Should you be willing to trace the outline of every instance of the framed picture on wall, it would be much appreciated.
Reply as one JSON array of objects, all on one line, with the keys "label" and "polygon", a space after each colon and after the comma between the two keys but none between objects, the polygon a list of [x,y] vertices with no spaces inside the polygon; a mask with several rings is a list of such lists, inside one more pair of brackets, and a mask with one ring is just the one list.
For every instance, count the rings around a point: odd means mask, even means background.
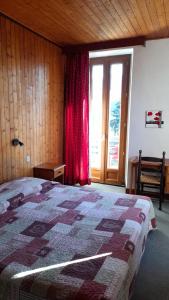
[{"label": "framed picture on wall", "polygon": [[159,128],[163,127],[164,121],[162,119],[162,111],[160,110],[149,110],[145,112],[145,127],[148,128]]}]

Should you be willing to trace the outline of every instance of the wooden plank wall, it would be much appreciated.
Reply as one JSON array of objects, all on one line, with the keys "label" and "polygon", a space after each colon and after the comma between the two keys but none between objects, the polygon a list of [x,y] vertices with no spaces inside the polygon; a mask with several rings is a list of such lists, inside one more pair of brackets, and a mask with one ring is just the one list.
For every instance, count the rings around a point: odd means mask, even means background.
[{"label": "wooden plank wall", "polygon": [[[63,161],[63,56],[60,49],[53,44],[35,34],[21,26],[0,15],[0,182],[23,176],[31,176],[33,167],[38,164],[48,161],[56,161],[59,163]],[[15,147],[11,145],[11,140],[16,137],[24,143],[23,147],[17,146]],[[25,161],[28,154],[31,160],[30,162]]]}]

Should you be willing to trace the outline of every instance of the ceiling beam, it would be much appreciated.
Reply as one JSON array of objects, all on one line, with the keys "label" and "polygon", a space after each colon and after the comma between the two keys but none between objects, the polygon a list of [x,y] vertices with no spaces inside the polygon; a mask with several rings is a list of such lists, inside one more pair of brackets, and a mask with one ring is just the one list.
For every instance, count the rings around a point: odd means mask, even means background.
[{"label": "ceiling beam", "polygon": [[145,46],[146,38],[143,36],[138,36],[140,37],[127,38],[123,39],[111,40],[99,42],[84,44],[72,45],[68,45],[63,47],[63,52],[66,53],[71,53],[78,52],[82,50],[86,50],[90,51],[101,50],[119,48],[125,47],[129,47],[139,45]]}]

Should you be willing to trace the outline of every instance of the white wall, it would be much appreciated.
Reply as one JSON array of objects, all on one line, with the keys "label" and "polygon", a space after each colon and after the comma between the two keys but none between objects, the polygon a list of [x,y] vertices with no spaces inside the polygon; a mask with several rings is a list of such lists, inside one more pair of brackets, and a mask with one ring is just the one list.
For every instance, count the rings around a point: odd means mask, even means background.
[{"label": "white wall", "polygon": [[[139,148],[143,150],[143,155],[154,156],[162,156],[162,151],[165,150],[167,159],[169,156],[169,39],[162,39],[160,40],[150,41],[146,42],[146,47],[138,46],[134,47],[133,60],[132,81],[131,86],[129,106],[128,138],[127,145],[127,162],[130,157],[138,155]],[[163,128],[145,128],[145,110],[162,110],[164,123]],[[126,167],[126,184],[129,185],[130,175],[130,170]]]}]

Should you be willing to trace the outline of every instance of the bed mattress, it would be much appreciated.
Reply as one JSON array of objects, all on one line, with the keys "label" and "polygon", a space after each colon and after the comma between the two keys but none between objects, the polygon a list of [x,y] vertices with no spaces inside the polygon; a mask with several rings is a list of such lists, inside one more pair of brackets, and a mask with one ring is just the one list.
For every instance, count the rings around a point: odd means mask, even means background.
[{"label": "bed mattress", "polygon": [[125,300],[129,299],[144,249],[149,230],[156,227],[154,211],[150,198],[138,196],[99,191],[92,188],[66,186],[59,183],[33,178],[23,178],[0,185],[0,300],[41,300],[48,299],[65,300],[69,299],[84,300]]}]

